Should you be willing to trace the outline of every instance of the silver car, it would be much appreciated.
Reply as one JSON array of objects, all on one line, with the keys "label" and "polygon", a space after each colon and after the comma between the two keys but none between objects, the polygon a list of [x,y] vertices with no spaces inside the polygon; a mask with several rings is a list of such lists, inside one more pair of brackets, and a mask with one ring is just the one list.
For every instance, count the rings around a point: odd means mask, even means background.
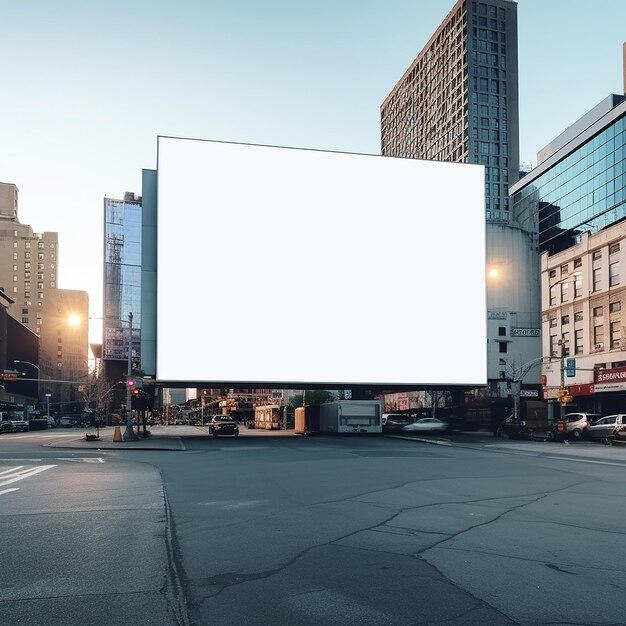
[{"label": "silver car", "polygon": [[403,432],[444,432],[448,430],[448,425],[444,422],[436,418],[422,418],[401,428]]},{"label": "silver car", "polygon": [[602,416],[600,414],[586,413],[571,413],[564,416],[564,424],[559,433],[561,435],[568,436],[578,440],[588,436],[590,426]]},{"label": "silver car", "polygon": [[608,443],[613,439],[615,432],[626,426],[626,414],[617,414],[604,417],[596,421],[589,429],[589,434],[592,439],[597,440],[602,440]]}]

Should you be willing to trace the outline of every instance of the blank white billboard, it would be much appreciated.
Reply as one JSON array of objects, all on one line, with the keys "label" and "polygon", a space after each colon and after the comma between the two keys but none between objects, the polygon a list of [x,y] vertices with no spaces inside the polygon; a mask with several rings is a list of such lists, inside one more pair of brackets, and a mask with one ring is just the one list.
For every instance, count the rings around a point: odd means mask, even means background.
[{"label": "blank white billboard", "polygon": [[158,143],[157,379],[161,381],[304,385],[478,385],[486,383],[486,326],[484,174],[482,166],[354,154],[160,137]]}]

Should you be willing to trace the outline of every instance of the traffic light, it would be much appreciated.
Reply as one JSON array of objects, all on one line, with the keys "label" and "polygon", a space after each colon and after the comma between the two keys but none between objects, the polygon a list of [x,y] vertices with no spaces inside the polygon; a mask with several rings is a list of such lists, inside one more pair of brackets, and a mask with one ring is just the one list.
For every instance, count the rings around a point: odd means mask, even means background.
[{"label": "traffic light", "polygon": [[573,401],[573,397],[569,394],[569,390],[566,388],[562,388],[558,390],[557,395],[559,401],[561,405],[566,405],[572,402]]},{"label": "traffic light", "polygon": [[140,391],[138,388],[134,387],[131,392],[134,397],[139,395]]},{"label": "traffic light", "polygon": [[136,382],[134,378],[128,378],[127,381],[127,385],[131,390],[131,391],[135,388],[136,384]]}]

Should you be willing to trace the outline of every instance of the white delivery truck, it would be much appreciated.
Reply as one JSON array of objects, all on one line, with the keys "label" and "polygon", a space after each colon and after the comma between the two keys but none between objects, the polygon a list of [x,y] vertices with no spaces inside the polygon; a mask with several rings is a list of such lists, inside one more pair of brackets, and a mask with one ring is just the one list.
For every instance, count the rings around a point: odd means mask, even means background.
[{"label": "white delivery truck", "polygon": [[382,400],[343,400],[319,405],[319,432],[326,433],[382,433]]}]

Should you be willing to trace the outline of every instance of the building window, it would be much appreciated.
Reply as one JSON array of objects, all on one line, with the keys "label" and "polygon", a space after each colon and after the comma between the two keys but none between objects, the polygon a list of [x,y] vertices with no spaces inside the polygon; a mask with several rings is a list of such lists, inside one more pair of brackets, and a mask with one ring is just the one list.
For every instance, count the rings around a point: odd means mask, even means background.
[{"label": "building window", "polygon": [[569,356],[570,352],[569,343],[569,339],[570,333],[566,332],[562,334],[562,349],[561,356],[565,357]]},{"label": "building window", "polygon": [[499,352],[502,353],[507,353],[508,349],[507,348],[508,344],[505,342],[500,342],[499,345]]},{"label": "building window", "polygon": [[44,244],[43,242],[39,242],[38,244],[38,248],[40,249],[44,249]]},{"label": "building window", "polygon": [[574,321],[582,321],[583,319],[583,313],[582,311],[578,311],[574,313]]},{"label": "building window", "polygon": [[620,348],[621,338],[621,322],[610,322],[610,349]]},{"label": "building window", "polygon": [[617,301],[609,304],[609,312],[612,313],[616,313],[621,311],[621,301]]},{"label": "building window", "polygon": [[550,270],[549,274],[549,278],[555,278],[556,276],[556,270]]},{"label": "building window", "polygon": [[609,264],[609,285],[610,287],[614,286],[619,285],[620,281],[619,268],[619,264],[620,263],[617,262]]},{"label": "building window", "polygon": [[563,315],[561,318],[561,325],[565,325],[569,324],[569,315]]},{"label": "building window", "polygon": [[561,283],[561,302],[563,303],[568,301],[569,297],[569,284],[567,283]]},{"label": "building window", "polygon": [[593,292],[601,290],[602,286],[601,275],[601,269],[599,268],[595,268],[597,269],[593,269]]},{"label": "building window", "polygon": [[559,356],[558,348],[557,337],[556,335],[550,335],[550,356]]},{"label": "building window", "polygon": [[560,273],[562,277],[568,275],[568,265],[566,264],[560,266]]},{"label": "building window", "polygon": [[614,243],[609,246],[609,255],[615,254],[616,253],[620,251],[620,243]]},{"label": "building window", "polygon": [[574,298],[582,296],[582,277],[579,273],[575,276],[574,287]]},{"label": "building window", "polygon": [[28,249],[30,249],[31,245],[30,242],[26,242],[25,244],[25,248]]},{"label": "building window", "polygon": [[22,324],[28,324],[28,317],[22,317]]},{"label": "building window", "polygon": [[582,259],[580,258],[574,260],[574,269],[582,267]]},{"label": "building window", "polygon": [[603,314],[603,306],[593,307],[593,317],[601,317]]},{"label": "building window", "polygon": [[498,335],[501,336],[506,336],[506,327],[498,327]]},{"label": "building window", "polygon": [[551,328],[556,327],[557,323],[557,319],[555,318],[551,318],[549,321],[549,327]]},{"label": "building window", "polygon": [[592,253],[592,257],[593,261],[597,261],[601,259],[602,257],[602,252],[603,251],[599,250]]},{"label": "building window", "polygon": [[575,354],[582,354],[583,352],[583,330],[581,329],[577,329],[579,330],[575,330]]},{"label": "building window", "polygon": [[550,289],[550,295],[549,302],[550,306],[552,306],[556,305],[556,285],[553,285]]},{"label": "building window", "polygon": [[603,347],[604,335],[604,325],[599,325],[594,327],[594,340],[595,348],[600,349]]}]

